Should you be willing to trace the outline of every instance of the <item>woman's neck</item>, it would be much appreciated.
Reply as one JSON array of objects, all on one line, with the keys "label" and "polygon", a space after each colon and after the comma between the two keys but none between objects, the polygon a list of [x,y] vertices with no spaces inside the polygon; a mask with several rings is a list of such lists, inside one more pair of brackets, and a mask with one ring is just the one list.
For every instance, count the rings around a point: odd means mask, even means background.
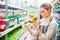
[{"label": "woman's neck", "polygon": [[47,18],[43,18],[48,22],[52,19],[52,15],[49,15]]}]

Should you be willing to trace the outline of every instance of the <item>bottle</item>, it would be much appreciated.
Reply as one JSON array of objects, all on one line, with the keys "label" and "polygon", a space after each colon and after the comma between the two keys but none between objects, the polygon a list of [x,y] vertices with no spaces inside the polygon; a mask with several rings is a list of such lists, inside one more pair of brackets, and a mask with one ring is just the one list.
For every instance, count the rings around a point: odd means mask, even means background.
[{"label": "bottle", "polygon": [[6,22],[7,21],[0,21],[0,32],[3,32],[5,30]]},{"label": "bottle", "polygon": [[32,18],[32,22],[35,22],[37,19],[34,15]]}]

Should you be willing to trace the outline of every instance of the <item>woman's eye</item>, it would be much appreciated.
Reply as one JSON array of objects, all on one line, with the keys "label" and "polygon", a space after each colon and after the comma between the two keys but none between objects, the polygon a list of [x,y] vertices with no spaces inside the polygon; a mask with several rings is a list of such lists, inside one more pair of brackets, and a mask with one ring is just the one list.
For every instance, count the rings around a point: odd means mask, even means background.
[{"label": "woman's eye", "polygon": [[39,12],[42,13],[44,13],[44,11]]}]

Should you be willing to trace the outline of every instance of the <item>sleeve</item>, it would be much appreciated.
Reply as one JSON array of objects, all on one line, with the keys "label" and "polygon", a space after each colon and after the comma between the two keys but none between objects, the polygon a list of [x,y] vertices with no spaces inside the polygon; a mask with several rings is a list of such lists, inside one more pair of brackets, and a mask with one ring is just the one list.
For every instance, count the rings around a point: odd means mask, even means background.
[{"label": "sleeve", "polygon": [[52,35],[56,33],[57,26],[58,25],[54,23],[50,25],[46,33],[46,34],[41,33],[43,34],[41,35],[40,36],[40,40],[50,40],[52,36]]},{"label": "sleeve", "polygon": [[37,34],[36,30],[32,30],[33,32],[32,36],[34,37],[38,35]]}]

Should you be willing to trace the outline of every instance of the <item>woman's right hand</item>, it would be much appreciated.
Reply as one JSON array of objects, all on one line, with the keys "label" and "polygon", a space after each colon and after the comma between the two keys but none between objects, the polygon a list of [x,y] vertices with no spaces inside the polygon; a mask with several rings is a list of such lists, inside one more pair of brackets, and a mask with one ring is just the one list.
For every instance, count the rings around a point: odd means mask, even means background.
[{"label": "woman's right hand", "polygon": [[32,23],[34,26],[35,27],[39,26],[38,25],[38,21],[37,23],[36,21]]},{"label": "woman's right hand", "polygon": [[35,27],[39,27],[38,26],[40,23],[40,21],[38,20],[34,21],[33,20],[33,24]]}]

